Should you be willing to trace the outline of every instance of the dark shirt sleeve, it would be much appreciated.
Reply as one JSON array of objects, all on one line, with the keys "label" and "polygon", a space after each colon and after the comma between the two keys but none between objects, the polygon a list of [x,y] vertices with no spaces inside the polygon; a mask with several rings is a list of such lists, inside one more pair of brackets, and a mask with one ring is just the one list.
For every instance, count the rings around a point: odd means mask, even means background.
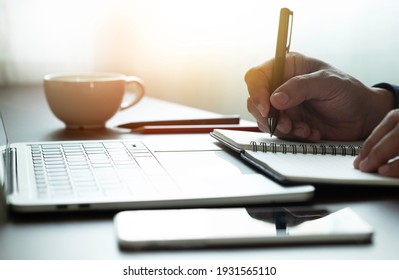
[{"label": "dark shirt sleeve", "polygon": [[385,89],[392,92],[394,94],[395,98],[395,107],[398,108],[399,108],[399,86],[390,84],[388,83],[380,83],[373,86],[373,87]]}]

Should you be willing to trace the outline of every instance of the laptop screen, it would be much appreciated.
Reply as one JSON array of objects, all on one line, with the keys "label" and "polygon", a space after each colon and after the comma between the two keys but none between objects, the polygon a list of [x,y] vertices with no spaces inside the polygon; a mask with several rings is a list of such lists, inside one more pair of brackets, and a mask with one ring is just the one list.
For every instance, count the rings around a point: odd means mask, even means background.
[{"label": "laptop screen", "polygon": [[5,220],[6,211],[6,193],[8,193],[7,185],[7,166],[9,166],[10,160],[9,145],[2,116],[0,111],[0,156],[1,154],[0,163],[0,223]]},{"label": "laptop screen", "polygon": [[0,111],[0,149],[1,153],[0,170],[0,184],[3,189],[5,187],[6,167],[5,169],[6,164],[8,161],[8,156],[6,157],[7,154],[6,151],[8,148],[8,142],[4,124],[2,116]]}]

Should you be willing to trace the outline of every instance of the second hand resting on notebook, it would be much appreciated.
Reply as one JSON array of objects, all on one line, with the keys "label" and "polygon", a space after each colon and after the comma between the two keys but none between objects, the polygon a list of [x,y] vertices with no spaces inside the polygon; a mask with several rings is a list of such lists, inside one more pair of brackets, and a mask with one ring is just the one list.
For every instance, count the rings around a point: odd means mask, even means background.
[{"label": "second hand resting on notebook", "polygon": [[332,140],[343,141],[362,140],[366,139],[362,153],[355,159],[354,166],[359,169],[366,172],[378,172],[382,175],[399,177],[399,162],[389,160],[399,155],[399,111],[394,111],[387,115],[395,106],[395,96],[390,91],[380,88],[366,86],[353,77],[322,61],[296,53],[289,53],[286,59],[284,83],[273,92],[269,92],[273,60],[268,61],[249,70],[245,77],[250,97],[247,102],[248,110],[256,119],[260,130],[267,131],[266,117],[271,104],[280,111],[280,119],[275,133],[278,137],[306,141]]}]

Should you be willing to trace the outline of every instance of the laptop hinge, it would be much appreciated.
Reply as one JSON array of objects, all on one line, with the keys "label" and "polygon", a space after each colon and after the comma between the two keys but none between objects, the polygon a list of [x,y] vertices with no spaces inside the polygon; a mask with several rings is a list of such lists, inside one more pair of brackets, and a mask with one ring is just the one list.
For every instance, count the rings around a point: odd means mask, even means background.
[{"label": "laptop hinge", "polygon": [[9,194],[13,192],[17,191],[17,163],[16,150],[15,148],[11,148],[7,151],[9,151],[9,156],[8,160],[6,155],[6,161],[9,160],[9,162],[5,165],[9,168],[6,168],[6,172],[7,172],[5,180],[5,188],[6,194]]}]

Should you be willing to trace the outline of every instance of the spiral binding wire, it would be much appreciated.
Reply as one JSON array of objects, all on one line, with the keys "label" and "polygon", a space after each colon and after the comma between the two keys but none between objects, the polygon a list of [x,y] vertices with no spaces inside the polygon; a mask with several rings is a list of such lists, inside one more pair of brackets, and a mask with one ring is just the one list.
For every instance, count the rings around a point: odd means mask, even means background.
[{"label": "spiral binding wire", "polygon": [[250,144],[253,152],[267,152],[278,153],[280,152],[285,154],[287,153],[298,154],[296,153],[305,154],[319,155],[317,154],[326,155],[340,155],[347,156],[345,155],[355,156],[359,153],[362,147],[361,146],[347,145],[337,145],[331,144],[327,145],[323,144],[301,144],[271,143],[251,141]]}]

